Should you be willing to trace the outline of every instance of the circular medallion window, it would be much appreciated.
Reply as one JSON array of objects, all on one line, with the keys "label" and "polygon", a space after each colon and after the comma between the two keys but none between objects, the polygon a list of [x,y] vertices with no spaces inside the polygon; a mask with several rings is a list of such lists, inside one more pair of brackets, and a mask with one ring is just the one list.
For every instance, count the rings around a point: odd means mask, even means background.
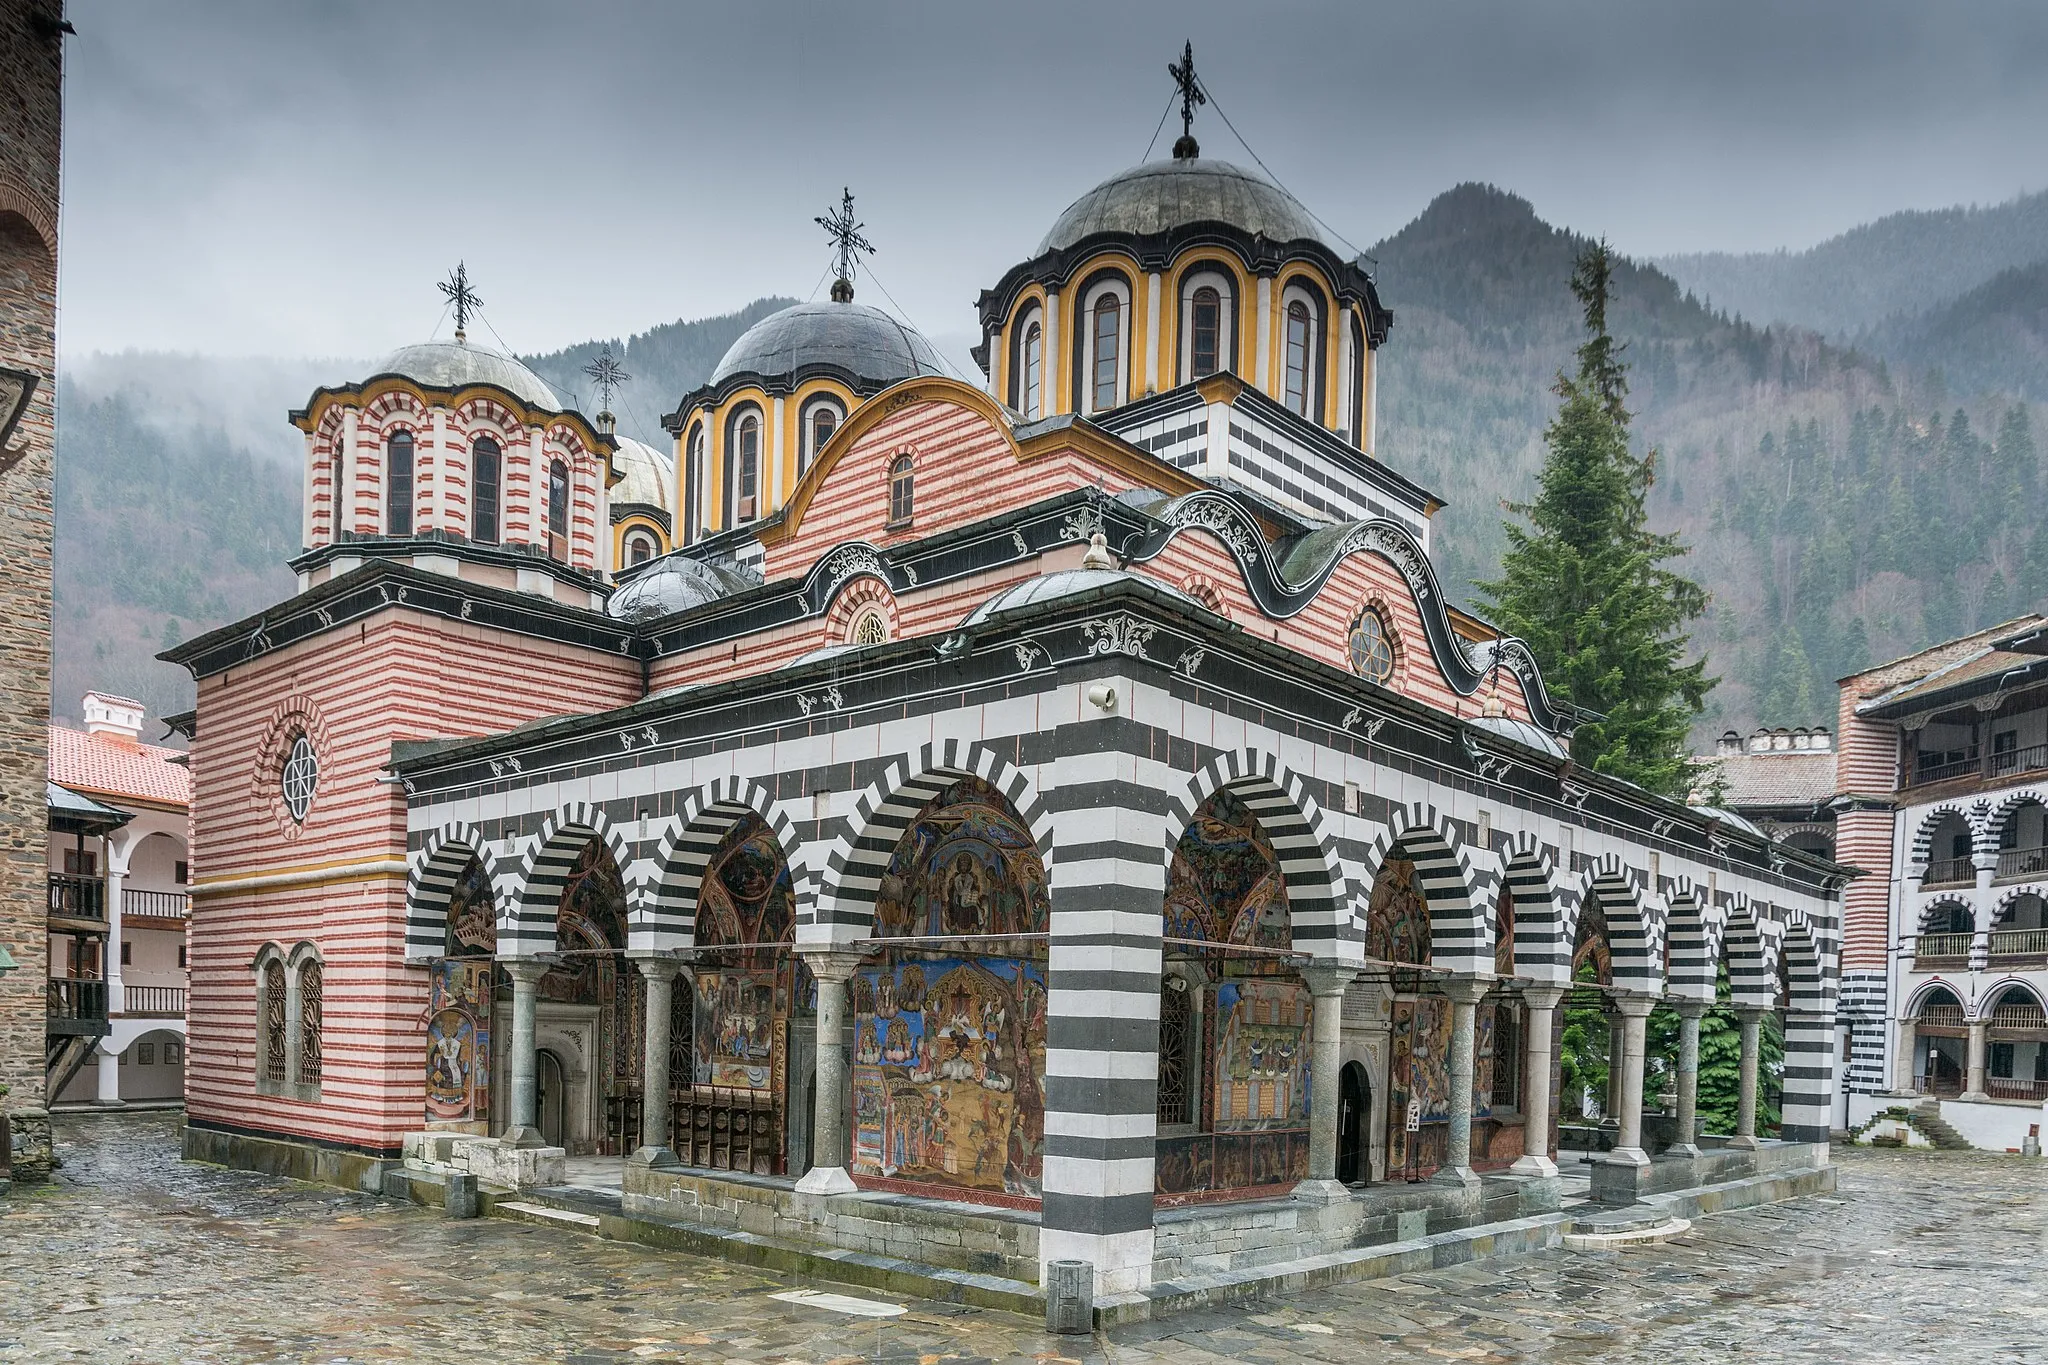
[{"label": "circular medallion window", "polygon": [[295,822],[303,823],[315,793],[318,779],[318,761],[312,742],[306,734],[300,734],[293,741],[281,772],[281,794],[286,807]]},{"label": "circular medallion window", "polygon": [[861,646],[880,644],[889,640],[887,619],[879,608],[870,606],[857,613],[848,627],[847,641],[850,645]]},{"label": "circular medallion window", "polygon": [[1385,684],[1394,672],[1395,659],[1392,633],[1378,609],[1366,608],[1359,616],[1348,634],[1348,652],[1351,665],[1356,673],[1372,682]]}]

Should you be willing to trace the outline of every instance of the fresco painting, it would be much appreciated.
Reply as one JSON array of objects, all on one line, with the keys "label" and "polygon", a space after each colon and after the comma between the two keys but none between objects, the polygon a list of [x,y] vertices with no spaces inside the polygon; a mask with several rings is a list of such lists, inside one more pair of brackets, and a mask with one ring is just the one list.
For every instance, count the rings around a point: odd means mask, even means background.
[{"label": "fresco painting", "polygon": [[1304,1127],[1308,1116],[1310,995],[1304,986],[1291,980],[1247,979],[1224,982],[1212,989],[1213,1023],[1217,1038],[1212,1109],[1214,1132]]},{"label": "fresco painting", "polygon": [[1247,806],[1228,790],[1216,793],[1199,808],[1179,840],[1169,869],[1163,928],[1165,938],[1284,950],[1291,946],[1291,927],[1286,890],[1274,851]]},{"label": "fresco painting", "polygon": [[692,1077],[694,1084],[762,1091],[773,1089],[787,1021],[787,996],[777,970],[699,969],[696,979],[693,1037],[695,1048]]},{"label": "fresco painting", "polygon": [[[1450,1002],[1442,997],[1427,996],[1395,1000],[1393,1006],[1391,1087],[1388,1114],[1388,1170],[1390,1179],[1412,1169],[1425,1176],[1443,1161],[1450,1117],[1449,1059],[1451,1047],[1452,1013]],[[1493,1063],[1494,1013],[1490,1004],[1475,1009],[1473,1097],[1474,1150],[1483,1152],[1486,1136],[1481,1127],[1491,1115]],[[1420,1100],[1421,1132],[1404,1131],[1409,1100]]]},{"label": "fresco painting", "polygon": [[902,836],[881,881],[874,924],[876,937],[892,938],[1044,933],[1049,925],[1050,903],[1042,858],[1031,835],[1000,792],[980,779],[962,778],[927,805]]},{"label": "fresco painting", "polygon": [[1382,962],[1425,964],[1430,961],[1430,923],[1428,905],[1416,875],[1415,864],[1397,852],[1389,854],[1374,884],[1368,908],[1367,957]]},{"label": "fresco painting", "polygon": [[490,1046],[496,928],[494,899],[481,861],[471,857],[452,889],[447,914],[445,957],[430,967],[426,1060],[426,1119],[430,1128],[443,1131],[486,1133],[490,1116]]}]

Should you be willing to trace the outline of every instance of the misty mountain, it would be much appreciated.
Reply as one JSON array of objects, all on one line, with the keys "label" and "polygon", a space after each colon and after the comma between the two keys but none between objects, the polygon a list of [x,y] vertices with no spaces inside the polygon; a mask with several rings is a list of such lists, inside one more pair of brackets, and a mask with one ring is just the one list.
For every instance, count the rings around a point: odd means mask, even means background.
[{"label": "misty mountain", "polygon": [[1761,323],[1792,323],[1835,336],[1851,335],[1884,323],[1897,314],[1915,314],[1959,298],[2005,270],[2048,261],[2048,190],[1993,206],[1895,213],[1800,252],[1676,254],[1653,263],[1712,307]]},{"label": "misty mountain", "polygon": [[1895,317],[1859,336],[1858,345],[1905,367],[1923,367],[1951,390],[1964,393],[2002,391],[2048,402],[2048,257],[2031,266],[2006,270],[1955,300],[1915,315]]},{"label": "misty mountain", "polygon": [[[1954,399],[1956,374],[2019,390],[2027,379],[1971,348],[2001,326],[2038,346],[2040,280],[2028,271],[1871,334],[1869,350],[1837,344],[1806,328],[1760,327],[1709,307],[1657,267],[1625,262],[1616,276],[1612,324],[1627,350],[1639,448],[1658,452],[1652,521],[1682,533],[1694,552],[1682,565],[1711,590],[1714,608],[1696,636],[1720,681],[1701,731],[1755,723],[1832,723],[1834,677],[2008,615],[2048,596],[2048,533],[2034,534],[2041,479],[2032,443],[2047,414],[1996,395]],[[155,713],[190,705],[190,681],[148,657],[168,642],[260,610],[292,587],[282,562],[298,549],[299,438],[284,418],[316,385],[363,368],[335,362],[117,356],[73,366],[60,393],[57,713],[72,715],[81,689],[95,685],[143,697]],[[1533,494],[1559,370],[1572,364],[1581,324],[1567,281],[1582,238],[1543,221],[1528,201],[1491,186],[1462,185],[1440,196],[1413,222],[1372,249],[1380,291],[1398,318],[1381,363],[1379,455],[1447,499],[1433,541],[1446,588],[1467,604],[1500,563],[1503,503]],[[701,382],[742,329],[787,301],[765,298],[732,315],[670,324],[612,342],[634,378],[615,403],[623,430],[665,448],[659,417]],[[527,362],[587,407],[592,340]]]}]

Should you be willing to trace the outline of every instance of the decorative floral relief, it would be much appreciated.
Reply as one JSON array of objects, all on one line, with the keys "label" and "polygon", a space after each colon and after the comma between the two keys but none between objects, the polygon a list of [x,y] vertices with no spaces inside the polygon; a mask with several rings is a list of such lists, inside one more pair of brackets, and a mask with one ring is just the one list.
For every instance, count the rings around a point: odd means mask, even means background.
[{"label": "decorative floral relief", "polygon": [[1197,647],[1183,653],[1176,665],[1177,669],[1190,677],[1194,677],[1206,655],[1205,649]]},{"label": "decorative floral relief", "polygon": [[1248,526],[1240,514],[1228,504],[1218,499],[1198,497],[1177,508],[1170,519],[1170,524],[1185,528],[1198,528],[1208,530],[1226,544],[1240,560],[1247,564],[1258,562],[1264,539]]},{"label": "decorative floral relief", "polygon": [[830,596],[849,578],[862,573],[872,574],[887,581],[888,575],[880,555],[871,547],[857,544],[840,547],[824,560],[824,575],[826,582],[826,596]]},{"label": "decorative floral relief", "polygon": [[1128,616],[1119,616],[1085,622],[1082,628],[1084,636],[1091,641],[1091,652],[1096,655],[1123,654],[1147,660],[1146,647],[1157,633],[1159,627],[1138,621]]},{"label": "decorative floral relief", "polygon": [[1386,722],[1386,717],[1378,715],[1368,715],[1361,707],[1351,707],[1341,721],[1342,729],[1358,731],[1369,741],[1374,739]]},{"label": "decorative floral relief", "polygon": [[1037,659],[1042,652],[1038,646],[1027,642],[1019,642],[1013,646],[1013,651],[1021,670],[1028,672],[1034,667]]}]

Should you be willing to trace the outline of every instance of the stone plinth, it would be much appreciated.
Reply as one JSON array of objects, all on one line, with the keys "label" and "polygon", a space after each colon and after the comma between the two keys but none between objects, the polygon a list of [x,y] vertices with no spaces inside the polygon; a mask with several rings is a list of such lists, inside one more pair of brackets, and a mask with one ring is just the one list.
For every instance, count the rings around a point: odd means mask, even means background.
[{"label": "stone plinth", "polygon": [[566,1178],[566,1150],[558,1147],[519,1147],[502,1139],[443,1133],[417,1133],[406,1136],[404,1165],[415,1170],[471,1174],[483,1185],[505,1189],[524,1190],[562,1184]]}]

